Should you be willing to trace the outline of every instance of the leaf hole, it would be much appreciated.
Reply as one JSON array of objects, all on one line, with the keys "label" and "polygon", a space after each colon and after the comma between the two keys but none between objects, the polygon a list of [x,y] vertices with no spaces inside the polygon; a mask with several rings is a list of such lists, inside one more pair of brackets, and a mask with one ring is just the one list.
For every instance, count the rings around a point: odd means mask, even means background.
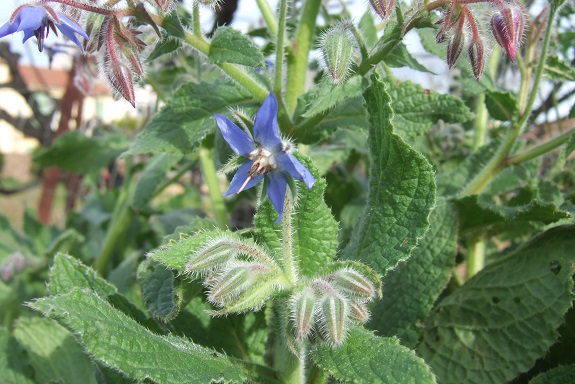
[{"label": "leaf hole", "polygon": [[514,303],[519,304],[521,303],[521,298],[519,297],[515,297],[514,299]]},{"label": "leaf hole", "polygon": [[555,261],[551,261],[549,265],[550,269],[550,271],[556,275],[561,271],[562,266],[560,262],[556,260]]},{"label": "leaf hole", "polygon": [[501,301],[500,300],[499,298],[494,296],[493,298],[492,296],[492,302],[493,304],[497,304]]}]

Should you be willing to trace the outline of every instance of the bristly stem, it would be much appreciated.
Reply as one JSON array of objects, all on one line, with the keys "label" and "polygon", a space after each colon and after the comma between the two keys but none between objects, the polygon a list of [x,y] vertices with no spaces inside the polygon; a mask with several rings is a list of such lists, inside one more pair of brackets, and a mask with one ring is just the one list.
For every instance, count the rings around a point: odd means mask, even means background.
[{"label": "bristly stem", "polygon": [[273,90],[278,100],[283,98],[282,86],[283,76],[284,43],[287,13],[287,0],[280,0],[279,13],[279,26],[277,30],[276,51],[275,73]]},{"label": "bristly stem", "polygon": [[517,165],[528,161],[534,159],[551,151],[557,148],[568,141],[575,133],[575,125],[568,130],[560,135],[546,142],[529,149],[522,152],[509,157],[506,162],[506,164],[513,165]]},{"label": "bristly stem", "polygon": [[294,53],[288,56],[288,77],[286,87],[286,107],[289,115],[294,113],[297,103],[297,99],[305,90],[305,84],[306,84],[309,54],[313,40],[317,17],[322,1],[320,0],[306,0],[301,11],[301,19],[298,24],[295,40],[292,45]]},{"label": "bristly stem", "polygon": [[193,31],[194,35],[198,36],[202,35],[201,31],[200,16],[199,5],[197,1],[192,2],[192,13]]},{"label": "bristly stem", "polygon": [[[267,0],[255,0],[269,29],[272,36],[276,36],[278,32],[278,22],[275,17],[273,12]],[[281,15],[280,17],[280,23],[281,21]],[[285,25],[285,20],[284,23]]]},{"label": "bristly stem", "polygon": [[484,239],[482,235],[474,236],[469,247],[467,258],[466,273],[466,281],[482,270],[485,264],[485,258],[486,244]]},{"label": "bristly stem", "polygon": [[288,188],[285,195],[283,211],[282,228],[283,250],[283,269],[291,284],[297,284],[298,276],[296,265],[293,255],[293,246],[292,237],[293,233],[292,222],[292,217],[293,199],[291,190]]},{"label": "bristly stem", "polygon": [[[507,159],[517,139],[523,130],[528,120],[535,101],[544,70],[548,52],[553,23],[557,10],[555,7],[551,7],[545,38],[541,50],[541,57],[538,58],[538,66],[534,82],[529,92],[529,96],[524,110],[521,110],[522,114],[518,121],[513,123],[508,132],[503,142],[491,159],[479,173],[461,193],[462,196],[478,194],[486,187],[500,170],[507,165]],[[522,81],[529,81],[525,77]],[[522,90],[527,88],[522,85]]]},{"label": "bristly stem", "polygon": [[209,194],[216,222],[219,228],[223,229],[227,229],[227,212],[220,188],[219,182],[217,176],[217,172],[213,162],[213,160],[208,149],[201,147],[198,153],[204,178],[208,187]]}]

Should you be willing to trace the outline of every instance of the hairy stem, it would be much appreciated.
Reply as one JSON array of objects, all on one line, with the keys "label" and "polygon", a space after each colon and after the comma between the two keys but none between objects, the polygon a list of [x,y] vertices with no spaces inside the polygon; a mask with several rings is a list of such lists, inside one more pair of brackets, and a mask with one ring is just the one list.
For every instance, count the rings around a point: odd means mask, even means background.
[{"label": "hairy stem", "polygon": [[569,130],[554,138],[548,141],[525,151],[512,156],[507,159],[506,164],[513,165],[517,165],[528,161],[534,159],[551,151],[557,148],[568,141],[575,132],[575,126],[569,128]]},{"label": "hairy stem", "polygon": [[[272,35],[273,36],[277,35],[278,31],[278,22],[275,17],[273,12],[267,0],[255,0],[269,29]],[[281,15],[280,18],[281,20]]]},{"label": "hairy stem", "polygon": [[306,0],[301,11],[301,17],[293,44],[293,54],[288,57],[288,74],[286,94],[286,107],[289,115],[294,113],[297,103],[297,98],[305,91],[309,54],[313,39],[317,16],[321,5],[321,0]]},{"label": "hairy stem", "polygon": [[[519,121],[513,123],[508,132],[503,142],[489,162],[485,166],[466,188],[462,191],[461,196],[470,195],[480,193],[491,181],[496,175],[507,163],[507,159],[518,137],[521,133],[526,125],[532,110],[537,94],[542,77],[550,41],[552,26],[557,11],[556,7],[552,7],[550,13],[545,37],[541,51],[541,57],[538,58],[538,66],[534,82],[529,92],[529,96]],[[526,89],[527,87],[524,82],[521,89]],[[524,77],[523,82],[529,81]]]},{"label": "hairy stem", "polygon": [[214,215],[219,228],[223,229],[227,229],[227,213],[220,188],[219,182],[217,176],[217,172],[215,167],[209,149],[201,147],[198,154],[203,175],[207,185]]},{"label": "hairy stem", "polygon": [[286,23],[287,11],[287,0],[280,0],[279,17],[279,26],[277,30],[276,51],[276,58],[275,69],[274,84],[273,89],[276,95],[277,99],[282,99],[283,64],[284,54],[284,44]]}]

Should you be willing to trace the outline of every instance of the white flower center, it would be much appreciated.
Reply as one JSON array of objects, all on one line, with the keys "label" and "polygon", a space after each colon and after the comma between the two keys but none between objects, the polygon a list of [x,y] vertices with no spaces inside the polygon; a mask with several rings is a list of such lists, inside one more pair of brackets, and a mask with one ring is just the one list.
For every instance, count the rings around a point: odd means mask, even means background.
[{"label": "white flower center", "polygon": [[248,172],[248,176],[241,187],[237,192],[239,194],[245,188],[249,181],[261,175],[264,175],[269,173],[276,169],[277,165],[275,157],[273,153],[263,148],[258,148],[253,151],[248,155],[248,159],[253,160],[252,166]]}]

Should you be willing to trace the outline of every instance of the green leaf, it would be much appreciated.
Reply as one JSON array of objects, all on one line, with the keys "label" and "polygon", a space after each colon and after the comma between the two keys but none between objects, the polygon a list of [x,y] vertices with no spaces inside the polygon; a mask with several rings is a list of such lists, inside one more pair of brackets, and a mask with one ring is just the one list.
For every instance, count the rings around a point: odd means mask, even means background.
[{"label": "green leaf", "polygon": [[125,154],[131,155],[146,153],[174,153],[180,155],[187,155],[200,145],[207,134],[213,131],[216,125],[215,121],[212,117],[214,113],[225,111],[228,106],[248,103],[252,98],[232,83],[222,80],[212,83],[202,83],[196,84],[188,82],[181,86],[163,108],[148,124],[142,133],[140,133]]},{"label": "green leaf", "polygon": [[260,66],[264,61],[264,56],[258,47],[244,34],[233,28],[224,26],[218,28],[215,33],[210,44],[209,61],[213,63],[226,62],[255,67]]},{"label": "green leaf", "polygon": [[575,81],[575,70],[573,67],[557,56],[549,56],[546,61],[544,70],[545,75],[552,80],[567,81]]},{"label": "green leaf", "polygon": [[433,314],[427,320],[419,353],[432,368],[440,380],[445,383],[499,383],[509,381],[519,373],[527,371],[549,348],[557,338],[557,328],[563,321],[563,315],[571,306],[573,285],[571,265],[575,259],[575,225],[554,228],[536,237],[511,253],[488,265],[460,288],[440,302]]},{"label": "green leaf", "polygon": [[519,112],[517,98],[511,92],[487,91],[486,93],[485,104],[490,116],[501,121],[513,121],[517,117]]},{"label": "green leaf", "polygon": [[174,8],[174,10],[165,15],[162,22],[161,27],[164,28],[169,35],[175,37],[182,39],[186,39],[186,33],[180,19],[178,15],[177,8]]},{"label": "green leaf", "polygon": [[[297,154],[297,159],[316,177],[316,182],[310,191],[302,183],[298,182],[297,187],[298,195],[296,208],[291,217],[291,239],[294,258],[299,261],[299,265],[303,274],[307,276],[312,276],[335,257],[338,245],[337,235],[338,226],[324,200],[324,193],[326,186],[325,180],[319,176],[318,170],[309,158]],[[254,218],[255,230],[257,235],[268,248],[277,252],[282,250],[283,223],[275,225],[278,215],[268,198],[260,205]]]},{"label": "green leaf", "polygon": [[75,288],[88,288],[100,296],[105,297],[116,293],[116,288],[103,279],[97,276],[95,271],[85,266],[77,259],[69,255],[60,253],[55,256],[53,265],[50,270],[50,279],[48,283],[48,290],[52,295],[63,294],[69,292]]},{"label": "green leaf", "polygon": [[327,371],[337,379],[356,384],[387,383],[407,384],[411,383],[415,384],[436,383],[435,379],[429,368],[422,359],[416,356],[414,352],[400,345],[398,338],[386,338],[378,337],[366,330],[358,327],[351,330],[346,341],[341,347],[333,348],[325,343],[319,343],[311,352],[313,360],[318,366]]},{"label": "green leaf", "polygon": [[540,374],[536,376],[536,377],[529,381],[529,384],[571,384],[575,382],[575,364],[570,364],[572,365],[559,366],[546,372]]},{"label": "green leaf", "polygon": [[177,289],[175,277],[172,271],[158,262],[151,259],[148,259],[141,263],[138,269],[137,278],[141,285],[143,299],[147,309],[151,316],[164,322],[168,322],[178,315],[182,306],[181,297]]},{"label": "green leaf", "polygon": [[452,171],[440,174],[437,177],[437,193],[446,196],[458,194],[477,174],[485,165],[490,160],[500,144],[499,140],[493,140],[492,142],[479,148],[479,150],[467,157]]},{"label": "green leaf", "polygon": [[390,106],[390,97],[385,90],[384,84],[374,74],[371,87],[366,90],[364,97],[370,116],[370,129],[368,142],[370,151],[370,175],[368,189],[367,205],[353,233],[345,257],[363,262],[382,275],[400,261],[408,258],[412,250],[429,226],[428,217],[435,204],[435,182],[433,169],[427,160],[419,153],[404,142],[398,135],[394,134],[391,122],[393,112]]},{"label": "green leaf", "polygon": [[369,10],[364,13],[359,22],[359,27],[366,42],[367,46],[372,46],[376,43],[378,39],[377,34],[377,29],[372,16]]},{"label": "green leaf", "polygon": [[[242,369],[220,354],[189,342],[185,339],[173,336],[162,336],[152,333],[121,312],[115,309],[108,303],[88,290],[73,290],[67,294],[40,299],[31,304],[32,308],[42,312],[46,315],[54,318],[77,334],[87,350],[96,360],[122,372],[135,380],[149,379],[161,383],[206,383],[216,380],[224,382],[242,382],[247,378]],[[101,337],[104,335],[113,335],[113,337]]]},{"label": "green leaf", "polygon": [[82,347],[77,343],[73,335],[55,322],[42,318],[27,318],[21,317],[15,325],[14,336],[27,352],[35,374],[36,382],[53,382],[76,383],[96,384],[95,371],[94,367],[88,356],[84,354]]},{"label": "green leaf", "polygon": [[426,73],[435,74],[435,73],[431,71],[420,63],[418,60],[413,57],[404,44],[400,42],[389,53],[384,60],[386,65],[393,68],[397,68],[406,67],[419,71]]},{"label": "green leaf", "polygon": [[34,161],[43,168],[53,166],[57,166],[66,170],[78,173],[91,173],[98,172],[124,151],[128,147],[128,143],[122,135],[118,134],[112,134],[97,138],[90,138],[78,131],[71,131],[65,133],[58,138],[51,147],[43,149],[34,157]]},{"label": "green leaf", "polygon": [[389,272],[383,279],[383,298],[375,303],[372,309],[372,314],[368,327],[377,331],[381,336],[398,336],[404,346],[415,347],[421,334],[423,321],[449,280],[455,260],[457,233],[457,216],[454,206],[444,200],[439,200],[437,206],[432,213],[430,219],[430,229],[420,241],[409,259]]},{"label": "green leaf", "polygon": [[329,110],[333,108],[340,103],[351,98],[360,96],[367,85],[367,80],[360,76],[352,76],[342,84],[334,84],[326,77],[323,78],[318,87],[314,88],[311,92],[311,102],[303,115],[304,118],[309,118]]},{"label": "green leaf", "polygon": [[155,44],[154,48],[150,54],[146,59],[147,62],[151,62],[160,57],[164,55],[172,53],[176,51],[182,47],[182,43],[180,39],[169,37],[165,37],[164,39],[160,40]]},{"label": "green leaf", "polygon": [[9,332],[4,328],[0,326],[0,376],[5,384],[34,384],[34,381],[29,378],[26,374],[27,369],[26,362],[27,358],[25,352],[21,346],[17,344],[14,338],[10,336]]},{"label": "green leaf", "polygon": [[446,94],[438,94],[437,92],[425,89],[419,85],[408,81],[398,83],[388,83],[387,91],[390,97],[394,114],[393,121],[393,125],[403,137],[412,137],[420,135],[428,131],[440,119],[447,123],[460,123],[468,121],[474,116],[463,102],[459,99],[453,96]]},{"label": "green leaf", "polygon": [[175,156],[167,154],[160,154],[153,159],[145,168],[137,184],[132,200],[132,207],[136,209],[141,209],[153,198],[158,187],[164,179],[169,170],[180,160],[180,156]]}]

